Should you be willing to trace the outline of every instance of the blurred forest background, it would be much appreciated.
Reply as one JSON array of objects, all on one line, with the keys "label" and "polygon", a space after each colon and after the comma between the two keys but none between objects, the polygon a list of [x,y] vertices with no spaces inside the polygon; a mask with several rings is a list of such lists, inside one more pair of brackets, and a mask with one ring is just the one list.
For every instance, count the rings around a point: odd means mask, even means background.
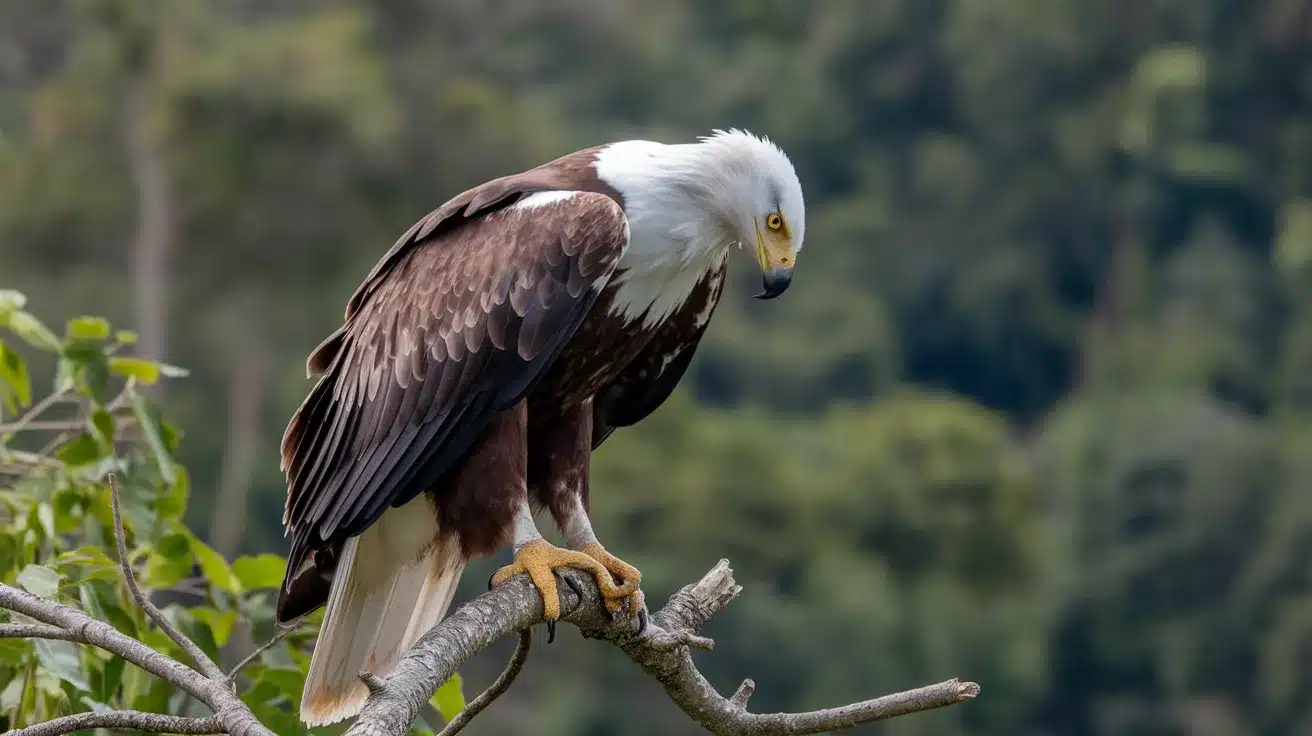
[{"label": "blurred forest background", "polygon": [[[755,303],[747,257],[679,394],[642,427],[620,432],[598,454],[594,495],[599,533],[615,553],[642,568],[649,601],[658,602],[725,555],[747,590],[709,632],[719,646],[698,659],[722,691],[755,677],[754,710],[822,707],[961,675],[984,685],[979,701],[861,731],[902,736],[969,734],[1218,736],[1312,733],[1312,125],[1312,0],[330,0],[5,0],[0,3],[0,287],[24,289],[48,322],[97,313],[140,332],[143,352],[192,370],[164,396],[194,482],[191,522],[221,552],[286,551],[279,526],[284,490],[276,453],[282,427],[308,389],[303,358],[339,321],[345,300],[373,263],[412,222],[463,188],[590,144],[639,136],[676,142],[731,125],[771,136],[792,155],[805,187],[811,225],[793,289],[781,300]],[[565,631],[551,647],[540,642],[519,684],[468,731],[592,736],[694,733],[684,717],[618,652]],[[471,693],[500,669],[508,642],[465,671]],[[497,559],[466,572],[462,597],[479,593]]]}]

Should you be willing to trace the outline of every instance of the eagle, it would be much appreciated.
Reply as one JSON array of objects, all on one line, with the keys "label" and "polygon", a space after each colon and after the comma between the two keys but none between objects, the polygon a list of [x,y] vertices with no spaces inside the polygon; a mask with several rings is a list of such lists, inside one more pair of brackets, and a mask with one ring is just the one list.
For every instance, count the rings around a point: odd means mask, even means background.
[{"label": "eagle", "polygon": [[[561,615],[553,569],[574,566],[594,576],[610,611],[641,610],[640,572],[605,549],[590,523],[589,457],[617,428],[635,425],[663,404],[685,373],[723,293],[729,252],[736,246],[753,251],[764,285],[757,298],[774,299],[788,288],[805,233],[804,195],[793,165],[778,144],[735,128],[679,144],[631,139],[578,150],[528,170],[487,181],[453,197],[409,228],[373,268],[346,304],[344,322],[308,355],[307,374],[319,378],[293,415],[281,441],[281,466],[288,488],[282,524],[292,543],[276,609],[278,623],[288,624],[326,605],[302,697],[300,717],[307,725],[325,725],[357,715],[369,695],[357,673],[387,675],[412,644],[445,616],[466,563],[511,547],[513,560],[491,577],[492,587],[525,572],[542,596],[545,618],[552,623]],[[548,510],[566,543],[560,548],[543,539],[533,515]]]}]

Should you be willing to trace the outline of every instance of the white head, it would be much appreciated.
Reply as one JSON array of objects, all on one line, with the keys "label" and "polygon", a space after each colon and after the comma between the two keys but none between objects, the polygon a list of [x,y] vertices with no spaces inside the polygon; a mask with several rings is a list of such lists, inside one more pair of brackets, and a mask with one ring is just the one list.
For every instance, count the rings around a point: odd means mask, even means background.
[{"label": "white head", "polygon": [[708,165],[706,172],[715,180],[707,192],[708,202],[726,218],[732,240],[743,246],[752,247],[762,272],[764,291],[758,298],[775,298],[788,287],[798,254],[802,248],[805,234],[805,207],[801,186],[792,164],[784,152],[768,139],[739,130],[717,131],[710,136],[700,138],[697,145],[704,149]]},{"label": "white head", "polygon": [[754,250],[765,288],[758,298],[774,298],[787,289],[805,234],[805,210],[801,184],[787,155],[771,141],[740,130],[716,131],[693,144],[668,145],[639,140],[609,145],[597,156],[597,174],[623,195],[631,232],[630,256],[625,257],[633,268],[663,270],[675,265],[682,269],[693,262],[709,263],[734,244]]}]

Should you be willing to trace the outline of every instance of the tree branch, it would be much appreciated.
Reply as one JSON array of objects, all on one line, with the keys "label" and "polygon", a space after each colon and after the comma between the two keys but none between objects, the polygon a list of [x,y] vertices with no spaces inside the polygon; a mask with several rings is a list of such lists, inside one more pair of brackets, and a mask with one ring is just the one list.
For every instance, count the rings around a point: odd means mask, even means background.
[{"label": "tree branch", "polygon": [[0,624],[0,638],[35,638],[70,641],[79,641],[73,633],[60,628],[43,624],[12,623],[10,624]]},{"label": "tree branch", "polygon": [[506,692],[522,670],[530,652],[532,640],[531,628],[525,628],[520,633],[519,641],[510,661],[498,678],[482,693],[469,703],[447,724],[437,736],[454,736],[472,721],[476,716],[496,699]]},{"label": "tree branch", "polygon": [[111,492],[111,501],[117,546],[121,568],[127,585],[136,603],[159,628],[195,662],[201,674],[212,680],[226,681],[226,675],[198,646],[174,627],[160,609],[153,604],[141,590],[136,581],[126,549],[126,537],[121,514],[121,495],[115,475],[110,472],[107,479]]},{"label": "tree branch", "polygon": [[[559,569],[562,619],[576,625],[586,637],[607,640],[621,648],[634,662],[660,683],[677,706],[710,733],[725,736],[785,736],[822,733],[959,703],[979,695],[977,684],[953,680],[872,700],[824,710],[802,713],[753,714],[744,708],[754,686],[747,680],[730,699],[723,696],[700,674],[692,660],[690,648],[709,649],[714,642],[695,633],[740,593],[727,560],[722,560],[698,582],[680,589],[644,627],[641,616],[607,614],[592,576],[574,569]],[[525,576],[519,576],[461,607],[421,638],[405,656],[386,680],[369,676],[371,696],[346,736],[404,736],[425,702],[463,663],[501,637],[544,621],[540,595]]]},{"label": "tree branch", "polygon": [[214,734],[225,733],[217,717],[193,718],[134,711],[101,711],[74,714],[8,732],[8,736],[59,736],[85,730],[102,729],[129,730],[173,734]]}]

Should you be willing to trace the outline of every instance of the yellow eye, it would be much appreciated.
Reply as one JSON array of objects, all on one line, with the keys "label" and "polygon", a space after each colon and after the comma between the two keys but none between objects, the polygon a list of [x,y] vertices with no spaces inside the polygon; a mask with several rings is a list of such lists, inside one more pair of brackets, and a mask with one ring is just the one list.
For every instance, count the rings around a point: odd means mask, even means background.
[{"label": "yellow eye", "polygon": [[766,223],[769,229],[774,230],[778,230],[782,228],[783,224],[783,220],[780,214],[776,213],[772,213],[766,218]]}]

